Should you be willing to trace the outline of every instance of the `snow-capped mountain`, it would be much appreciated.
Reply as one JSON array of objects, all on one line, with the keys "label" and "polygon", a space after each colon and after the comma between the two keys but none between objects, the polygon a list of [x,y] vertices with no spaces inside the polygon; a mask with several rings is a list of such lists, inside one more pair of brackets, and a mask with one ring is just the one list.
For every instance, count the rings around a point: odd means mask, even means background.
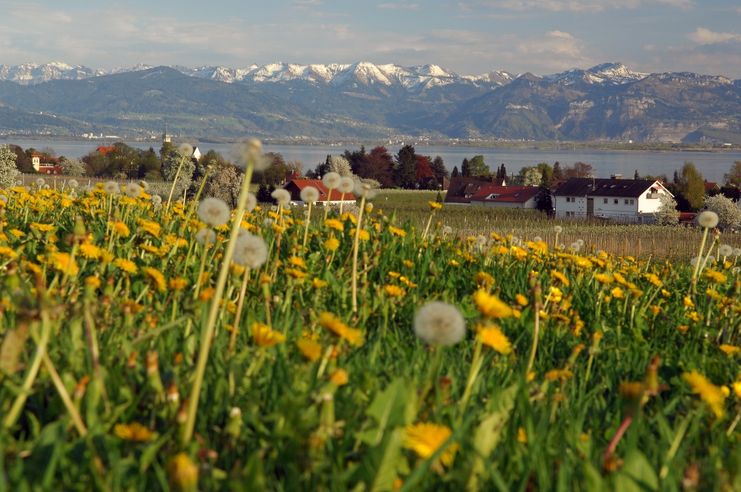
[{"label": "snow-capped mountain", "polygon": [[572,69],[543,77],[547,80],[565,85],[572,85],[578,83],[582,83],[604,85],[620,85],[644,79],[650,74],[632,71],[621,63],[603,63],[587,69]]},{"label": "snow-capped mountain", "polygon": [[46,82],[52,80],[77,80],[87,78],[93,76],[103,75],[107,72],[96,70],[83,66],[74,66],[61,62],[51,62],[44,64],[28,63],[14,66],[8,65],[0,65],[0,80],[6,80],[25,85]]}]

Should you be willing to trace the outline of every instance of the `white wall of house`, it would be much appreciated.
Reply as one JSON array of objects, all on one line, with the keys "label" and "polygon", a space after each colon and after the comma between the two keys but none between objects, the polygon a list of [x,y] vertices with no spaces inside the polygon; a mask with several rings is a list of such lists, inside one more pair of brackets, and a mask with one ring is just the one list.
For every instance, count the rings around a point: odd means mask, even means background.
[{"label": "white wall of house", "polygon": [[536,209],[536,203],[535,198],[531,198],[525,202],[503,202],[481,201],[474,201],[472,200],[470,204],[473,206],[479,206],[496,208],[521,209]]},{"label": "white wall of house", "polygon": [[629,197],[612,197],[594,196],[594,217],[606,218],[629,221],[637,220],[638,199]]},{"label": "white wall of house", "polygon": [[571,217],[586,216],[587,212],[587,201],[586,197],[581,197],[575,196],[571,197],[563,196],[554,196],[554,204],[557,217]]},{"label": "white wall of house", "polygon": [[[653,219],[652,215],[659,210],[660,206],[659,194],[668,194],[668,191],[658,182],[646,190],[638,197],[615,197],[593,196],[594,203],[593,216],[627,222],[649,222]],[[587,197],[575,197],[555,196],[556,217],[587,217]],[[652,189],[657,190],[652,193]]]},{"label": "white wall of house", "polygon": [[32,159],[32,166],[38,173],[40,166],[40,158],[37,156],[33,156]]}]

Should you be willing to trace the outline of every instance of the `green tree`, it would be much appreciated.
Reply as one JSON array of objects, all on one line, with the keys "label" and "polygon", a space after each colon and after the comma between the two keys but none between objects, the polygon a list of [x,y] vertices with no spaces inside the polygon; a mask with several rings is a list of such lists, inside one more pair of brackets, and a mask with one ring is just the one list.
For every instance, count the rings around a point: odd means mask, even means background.
[{"label": "green tree", "polygon": [[738,188],[741,188],[741,161],[735,161],[731,167],[728,174],[725,175],[725,181],[726,185],[731,186]]},{"label": "green tree", "polygon": [[475,155],[469,162],[469,175],[472,177],[489,177],[491,173],[489,168],[486,164],[482,155]]},{"label": "green tree", "polygon": [[[177,176],[173,195],[174,199],[182,198],[184,192],[191,187],[195,170],[195,164],[193,160],[190,156],[183,155],[177,152],[172,152],[167,156],[162,165],[162,175],[166,181],[173,182]],[[177,172],[180,167],[180,173]]]},{"label": "green tree", "polygon": [[694,163],[687,161],[681,169],[679,177],[678,190],[687,201],[693,210],[697,210],[702,207],[705,195],[705,189],[703,176],[697,169]]},{"label": "green tree", "polygon": [[451,173],[451,178],[455,178],[459,176],[460,174],[459,170],[457,166],[454,166],[454,167]]},{"label": "green tree", "polygon": [[561,167],[560,162],[557,161],[554,163],[552,177],[551,179],[552,183],[560,183],[564,178],[563,172]]},{"label": "green tree", "polygon": [[444,179],[449,176],[447,169],[445,167],[442,157],[436,156],[433,160],[431,166],[434,177],[438,185],[442,186]]},{"label": "green tree", "polygon": [[537,164],[536,168],[540,171],[541,175],[541,180],[540,184],[545,187],[549,188],[551,186],[553,179],[553,168],[546,162],[542,162]]},{"label": "green tree", "polygon": [[20,172],[16,166],[16,160],[17,158],[16,153],[11,150],[8,145],[0,145],[0,188],[8,188],[14,186],[20,174]]},{"label": "green tree", "polygon": [[398,151],[396,162],[396,184],[402,188],[409,189],[414,188],[416,184],[416,167],[417,159],[415,150],[412,145],[406,145]]},{"label": "green tree", "polygon": [[461,175],[464,177],[469,177],[471,176],[470,171],[469,160],[465,157],[462,162],[461,171]]}]

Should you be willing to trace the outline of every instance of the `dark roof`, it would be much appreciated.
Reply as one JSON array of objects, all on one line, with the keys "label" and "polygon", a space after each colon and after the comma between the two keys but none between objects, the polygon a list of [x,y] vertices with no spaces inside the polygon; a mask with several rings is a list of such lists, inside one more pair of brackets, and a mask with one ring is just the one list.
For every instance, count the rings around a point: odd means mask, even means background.
[{"label": "dark roof", "polygon": [[[323,184],[322,180],[314,179],[293,179],[284,186],[291,194],[293,200],[300,200],[300,191],[309,186],[315,187],[320,193],[319,202],[328,201],[328,189]],[[353,193],[346,193],[343,198],[343,194],[334,188],[331,192],[331,198],[329,201],[339,201],[344,199],[346,201],[355,201],[356,199]]]},{"label": "dark roof", "polygon": [[[524,203],[538,195],[541,191],[538,187],[512,186],[501,186],[490,184],[481,187],[470,199],[471,202],[480,202],[495,203],[499,202],[518,203]],[[492,195],[496,196],[493,198],[487,198]]]},{"label": "dark roof", "polygon": [[554,196],[582,196],[627,197],[637,198],[648,189],[654,185],[656,181],[646,180],[612,179],[571,178],[556,189]]},{"label": "dark roof", "polygon": [[470,199],[481,187],[493,184],[490,181],[476,177],[466,177],[458,176],[451,179],[445,198],[445,202],[450,203],[470,203]]}]

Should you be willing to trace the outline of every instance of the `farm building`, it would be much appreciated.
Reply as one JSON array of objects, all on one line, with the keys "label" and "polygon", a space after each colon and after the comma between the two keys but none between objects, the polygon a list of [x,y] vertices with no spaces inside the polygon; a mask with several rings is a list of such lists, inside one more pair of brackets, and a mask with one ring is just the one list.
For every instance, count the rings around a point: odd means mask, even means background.
[{"label": "farm building", "polygon": [[320,195],[317,204],[326,205],[338,205],[341,203],[350,204],[354,204],[357,198],[351,193],[343,194],[337,190],[333,189],[329,197],[328,190],[324,185],[322,181],[317,179],[291,179],[284,187],[291,195],[291,200],[298,203],[303,203],[300,194],[303,189],[311,185],[318,190]]},{"label": "farm building", "polygon": [[653,222],[655,214],[661,206],[660,195],[665,194],[673,196],[659,181],[618,179],[572,178],[560,185],[554,194],[555,213],[557,217],[591,217],[602,218],[631,223],[648,223]]},{"label": "farm building", "polygon": [[52,157],[42,153],[34,152],[31,154],[32,165],[35,171],[41,174],[60,174],[63,172],[63,168],[59,164],[59,159]]},{"label": "farm building", "polygon": [[470,198],[470,205],[504,208],[510,208],[533,209],[537,208],[537,201],[539,197],[547,191],[539,187],[527,186],[501,186],[493,184],[489,184],[480,187]]}]

